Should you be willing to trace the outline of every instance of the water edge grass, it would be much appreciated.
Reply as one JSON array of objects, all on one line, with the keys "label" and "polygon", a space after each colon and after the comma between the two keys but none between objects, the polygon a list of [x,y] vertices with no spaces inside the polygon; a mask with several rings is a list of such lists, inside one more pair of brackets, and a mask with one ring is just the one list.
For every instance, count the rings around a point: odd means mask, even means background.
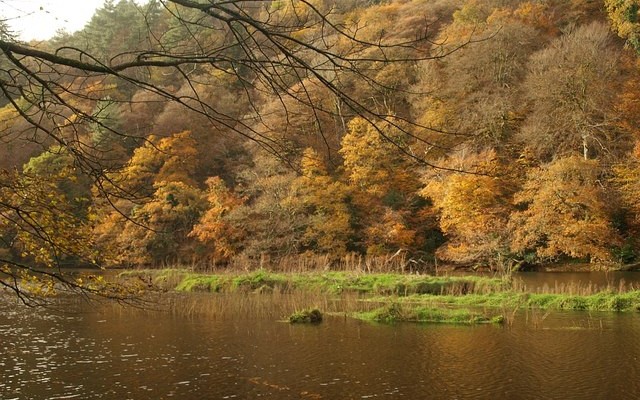
[{"label": "water edge grass", "polygon": [[415,306],[426,305],[432,307],[478,307],[502,309],[529,309],[552,310],[593,311],[634,312],[640,311],[640,290],[625,292],[600,292],[588,295],[570,295],[559,293],[522,293],[509,291],[483,294],[470,294],[461,296],[449,295],[416,295],[392,298],[379,296],[367,299],[367,301],[386,303],[393,302],[398,302]]},{"label": "water edge grass", "polygon": [[[390,273],[360,273],[337,271],[278,273],[268,271],[203,273],[182,269],[165,269],[161,270],[136,270],[123,272],[119,275],[121,279],[135,279],[161,289],[179,294],[198,293],[202,295],[209,293],[231,298],[240,296],[245,299],[244,304],[255,304],[253,300],[277,298],[294,302],[288,313],[320,305],[319,310],[328,315],[338,314],[367,321],[386,322],[411,322],[461,324],[470,324],[511,322],[519,310],[541,310],[546,314],[565,310],[580,311],[640,312],[640,291],[631,286],[606,287],[600,288],[593,285],[559,285],[534,292],[517,279],[471,275],[461,276],[437,276]],[[341,299],[348,295],[353,301],[343,304]]]},{"label": "water edge grass", "polygon": [[186,270],[172,269],[163,270],[134,270],[122,272],[119,276],[124,279],[139,279],[157,285],[160,289],[193,292],[197,291],[212,292],[257,291],[267,291],[277,289],[281,291],[306,291],[338,294],[351,292],[365,294],[406,296],[414,294],[455,295],[463,295],[473,293],[491,293],[503,291],[511,285],[506,279],[478,276],[444,276],[416,275],[393,273],[361,273],[328,271],[324,272],[296,273],[275,273],[264,270],[242,273],[201,274]]},{"label": "water edge grass", "polygon": [[464,324],[503,323],[505,319],[501,314],[494,315],[484,312],[479,312],[466,309],[435,308],[422,306],[410,306],[404,304],[393,302],[392,303],[368,312],[357,312],[352,314],[353,317],[363,320],[386,323],[407,322],[430,323]]}]

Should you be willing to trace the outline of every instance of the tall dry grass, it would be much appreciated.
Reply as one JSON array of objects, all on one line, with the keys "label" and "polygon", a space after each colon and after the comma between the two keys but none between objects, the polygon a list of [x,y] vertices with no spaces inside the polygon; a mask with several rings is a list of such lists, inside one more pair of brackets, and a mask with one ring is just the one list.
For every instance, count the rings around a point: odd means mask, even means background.
[{"label": "tall dry grass", "polygon": [[[351,253],[341,257],[325,254],[316,254],[310,253],[274,258],[267,256],[263,256],[258,259],[249,258],[244,256],[238,256],[227,263],[221,264],[214,261],[207,264],[198,264],[184,265],[185,269],[203,272],[233,271],[237,272],[263,269],[275,272],[292,273],[323,271],[343,271],[365,273],[425,273],[434,271],[434,265],[432,261],[421,258],[412,258],[408,256],[406,251],[399,251],[393,254],[374,256]],[[163,266],[167,268],[172,266]]]}]

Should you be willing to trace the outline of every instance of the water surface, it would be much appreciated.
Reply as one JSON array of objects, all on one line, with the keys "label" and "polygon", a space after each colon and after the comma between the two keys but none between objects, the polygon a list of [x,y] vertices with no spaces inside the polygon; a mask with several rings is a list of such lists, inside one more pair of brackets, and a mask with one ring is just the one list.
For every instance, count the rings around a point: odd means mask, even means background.
[{"label": "water surface", "polygon": [[[379,325],[357,321],[339,315],[329,316],[320,326],[292,325],[278,320],[303,304],[302,300],[285,296],[253,295],[232,297],[215,295],[182,297],[176,312],[123,308],[110,304],[79,304],[65,310],[33,310],[16,304],[12,297],[0,299],[0,399],[232,399],[356,399],[379,398],[436,399],[611,399],[640,398],[640,314],[563,312],[548,314],[539,312],[518,313],[512,326],[483,325],[467,326],[405,324]],[[327,300],[321,307],[332,308],[336,304]]]}]

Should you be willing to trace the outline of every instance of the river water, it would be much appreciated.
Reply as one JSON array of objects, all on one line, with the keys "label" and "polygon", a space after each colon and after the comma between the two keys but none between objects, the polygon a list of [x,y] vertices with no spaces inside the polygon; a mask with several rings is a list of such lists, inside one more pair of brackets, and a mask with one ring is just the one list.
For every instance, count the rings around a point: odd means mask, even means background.
[{"label": "river water", "polygon": [[[328,316],[320,325],[293,325],[278,321],[294,309],[307,304],[299,298],[269,295],[226,296],[220,295],[189,295],[174,300],[179,306],[159,306],[160,310],[123,308],[114,304],[76,303],[63,309],[31,309],[18,305],[12,297],[0,297],[0,399],[301,399],[612,399],[640,398],[640,313],[524,312],[517,314],[512,324],[465,326],[412,324],[382,325],[358,321],[339,315]],[[326,309],[336,306],[335,300],[317,298],[310,300]]]}]

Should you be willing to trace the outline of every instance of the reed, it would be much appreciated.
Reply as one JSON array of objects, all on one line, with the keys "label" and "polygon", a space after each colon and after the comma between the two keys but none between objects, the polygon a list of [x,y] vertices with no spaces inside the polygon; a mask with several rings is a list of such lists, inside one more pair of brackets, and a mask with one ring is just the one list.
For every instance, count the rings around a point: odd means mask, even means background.
[{"label": "reed", "polygon": [[264,256],[257,258],[251,258],[241,255],[234,258],[224,263],[217,263],[215,259],[206,264],[193,262],[188,264],[170,265],[159,265],[157,269],[180,269],[195,272],[218,273],[227,272],[240,273],[264,269],[275,272],[288,273],[297,273],[327,271],[339,271],[359,273],[425,273],[434,271],[434,264],[432,259],[427,260],[420,258],[409,257],[406,251],[399,251],[393,254],[374,256],[350,253],[340,257],[328,254],[305,253],[275,258]]},{"label": "reed", "polygon": [[[375,306],[368,302],[362,302],[360,296],[353,294],[332,295],[324,293],[285,293],[275,289],[267,295],[249,292],[217,293],[193,293],[171,292],[158,296],[152,306],[142,309],[122,308],[123,312],[171,313],[180,318],[204,318],[216,320],[259,320],[263,319],[287,321],[291,315],[302,310],[319,310],[323,316],[344,317],[356,312],[371,310]],[[110,306],[121,308],[117,303]]]}]

